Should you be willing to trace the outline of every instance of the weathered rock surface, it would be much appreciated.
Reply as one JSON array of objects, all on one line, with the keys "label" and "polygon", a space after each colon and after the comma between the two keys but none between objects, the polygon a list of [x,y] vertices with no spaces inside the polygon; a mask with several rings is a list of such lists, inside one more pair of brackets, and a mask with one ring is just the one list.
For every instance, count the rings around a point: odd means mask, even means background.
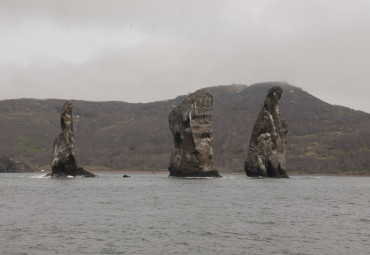
[{"label": "weathered rock surface", "polygon": [[261,176],[266,177],[279,177],[288,178],[286,171],[286,135],[288,131],[288,127],[287,124],[280,115],[280,110],[279,101],[283,90],[279,86],[275,86],[269,89],[269,90],[262,109],[259,114],[254,126],[251,137],[247,159],[245,162],[245,171],[248,176],[255,177]]},{"label": "weathered rock surface", "polygon": [[214,167],[212,145],[211,113],[213,105],[213,96],[207,89],[201,89],[188,96],[176,107],[169,113],[169,125],[174,137],[174,148],[171,155],[169,166],[170,176],[185,177],[221,177],[218,172]]},{"label": "weathered rock surface", "polygon": [[17,173],[28,172],[32,172],[32,170],[27,164],[19,162],[16,160],[12,159],[5,155],[4,155],[0,157],[0,172],[3,173]]},{"label": "weathered rock surface", "polygon": [[85,170],[79,166],[74,152],[74,134],[73,129],[72,106],[72,101],[67,101],[64,106],[61,115],[61,124],[62,132],[55,138],[53,148],[53,159],[51,164],[52,170],[51,176],[62,177],[70,175],[71,176],[75,176],[96,177],[95,175]]}]

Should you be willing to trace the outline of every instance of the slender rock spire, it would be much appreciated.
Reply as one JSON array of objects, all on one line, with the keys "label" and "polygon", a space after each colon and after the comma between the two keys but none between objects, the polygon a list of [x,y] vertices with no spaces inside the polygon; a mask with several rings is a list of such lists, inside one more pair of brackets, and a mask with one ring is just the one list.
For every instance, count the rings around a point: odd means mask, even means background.
[{"label": "slender rock spire", "polygon": [[74,134],[73,129],[72,106],[72,101],[67,101],[64,106],[61,115],[61,124],[62,132],[55,138],[53,148],[53,159],[51,164],[52,170],[52,176],[72,176],[81,175],[87,177],[95,177],[95,175],[85,170],[79,166],[74,151]]},{"label": "slender rock spire", "polygon": [[245,171],[248,176],[255,177],[259,176],[268,177],[277,177],[288,178],[286,171],[286,135],[288,131],[288,127],[286,122],[280,115],[280,110],[279,101],[283,90],[279,86],[275,86],[269,89],[269,90],[262,109],[259,114],[254,126],[251,137],[248,154],[245,163]]}]

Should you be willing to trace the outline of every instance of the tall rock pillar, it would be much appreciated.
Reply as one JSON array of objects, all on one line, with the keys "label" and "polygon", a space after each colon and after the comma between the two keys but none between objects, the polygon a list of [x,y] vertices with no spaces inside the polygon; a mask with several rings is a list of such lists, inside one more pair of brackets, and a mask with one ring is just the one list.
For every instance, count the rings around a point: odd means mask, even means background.
[{"label": "tall rock pillar", "polygon": [[280,110],[279,101],[283,90],[279,86],[275,86],[269,89],[269,90],[262,109],[259,114],[254,126],[251,137],[248,154],[245,163],[245,171],[248,176],[255,177],[259,176],[268,177],[277,177],[288,178],[286,171],[286,135],[288,131],[288,127],[286,122],[280,115]]},{"label": "tall rock pillar", "polygon": [[74,176],[79,175],[87,177],[95,177],[95,175],[89,172],[78,166],[78,162],[74,153],[74,134],[73,130],[72,107],[72,101],[67,101],[64,106],[61,115],[61,124],[62,132],[55,138],[53,146],[53,159],[51,164],[52,170],[52,176]]},{"label": "tall rock pillar", "polygon": [[214,167],[212,145],[211,113],[213,105],[213,96],[207,89],[202,89],[191,94],[186,98],[176,107],[169,113],[169,126],[172,132],[174,139],[174,148],[171,155],[169,166],[170,176],[185,177],[221,177],[218,172]]}]

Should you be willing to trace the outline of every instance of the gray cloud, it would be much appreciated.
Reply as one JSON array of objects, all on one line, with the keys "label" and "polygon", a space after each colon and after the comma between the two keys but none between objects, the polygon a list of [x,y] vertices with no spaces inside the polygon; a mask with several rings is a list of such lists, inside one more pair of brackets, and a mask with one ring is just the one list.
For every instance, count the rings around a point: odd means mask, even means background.
[{"label": "gray cloud", "polygon": [[[7,36],[0,44],[0,78],[1,98],[35,97],[40,98],[70,98],[90,100],[123,100],[131,102],[145,102],[170,98],[207,86],[236,83],[250,84],[256,82],[272,80],[284,80],[300,87],[326,101],[370,112],[370,104],[367,99],[370,92],[368,69],[370,65],[370,1],[316,1],[268,0],[242,1],[91,1],[12,1],[0,2],[0,33]],[[71,88],[71,92],[66,92],[65,88]]]}]

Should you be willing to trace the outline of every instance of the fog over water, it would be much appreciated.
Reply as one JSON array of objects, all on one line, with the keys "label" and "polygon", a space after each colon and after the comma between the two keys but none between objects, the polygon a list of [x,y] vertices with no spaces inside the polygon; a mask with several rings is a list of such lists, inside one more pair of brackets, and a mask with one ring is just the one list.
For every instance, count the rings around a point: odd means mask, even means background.
[{"label": "fog over water", "polygon": [[0,79],[1,99],[19,98],[23,97],[77,99],[102,101],[109,100],[122,100],[130,102],[147,102],[172,98],[208,86],[238,83],[247,85],[264,81],[286,81],[303,89],[325,101],[369,112],[370,77],[368,73],[370,60],[370,0],[304,0],[300,1],[286,0],[229,0],[178,1],[162,0],[158,1],[80,0],[51,1],[47,0],[2,0],[0,4]]}]

